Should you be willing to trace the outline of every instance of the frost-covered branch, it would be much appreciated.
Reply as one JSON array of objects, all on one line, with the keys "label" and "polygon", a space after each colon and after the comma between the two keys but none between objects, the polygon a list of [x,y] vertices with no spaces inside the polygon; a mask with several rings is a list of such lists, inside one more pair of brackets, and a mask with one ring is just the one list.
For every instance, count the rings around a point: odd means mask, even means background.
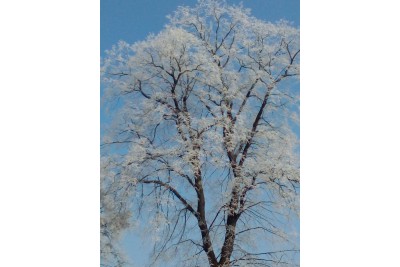
[{"label": "frost-covered branch", "polygon": [[170,190],[182,203],[185,207],[186,208],[196,217],[198,216],[196,212],[192,207],[179,193],[176,189],[169,185],[163,182],[156,180],[144,180],[139,182],[146,184],[156,184],[161,186],[168,190]]}]

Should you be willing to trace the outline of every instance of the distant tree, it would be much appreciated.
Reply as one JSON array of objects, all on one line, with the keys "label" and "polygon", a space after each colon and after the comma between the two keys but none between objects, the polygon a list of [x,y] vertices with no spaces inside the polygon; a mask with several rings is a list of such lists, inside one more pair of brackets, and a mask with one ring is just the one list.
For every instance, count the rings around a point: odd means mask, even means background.
[{"label": "distant tree", "polygon": [[121,264],[115,242],[121,232],[134,224],[146,222],[155,241],[153,263],[169,260],[177,262],[175,266],[209,266],[213,267],[242,266],[297,266],[299,246],[296,232],[299,207],[298,122],[299,30],[286,22],[270,23],[251,17],[249,11],[240,6],[230,6],[225,1],[201,0],[196,7],[179,7],[164,30],[132,45],[122,42],[112,48],[102,62],[102,81],[105,89],[103,103],[113,116],[103,135],[101,170],[101,204],[102,258],[114,254],[115,264]]}]

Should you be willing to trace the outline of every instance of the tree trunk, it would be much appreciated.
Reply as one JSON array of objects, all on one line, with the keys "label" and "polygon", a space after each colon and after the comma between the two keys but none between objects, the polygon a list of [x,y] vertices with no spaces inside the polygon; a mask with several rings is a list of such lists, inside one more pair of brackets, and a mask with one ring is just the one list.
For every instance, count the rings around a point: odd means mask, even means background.
[{"label": "tree trunk", "polygon": [[235,240],[236,224],[239,217],[237,214],[229,214],[227,218],[226,230],[224,243],[221,252],[221,256],[218,267],[229,267],[230,260],[231,254],[232,256],[234,242]]}]

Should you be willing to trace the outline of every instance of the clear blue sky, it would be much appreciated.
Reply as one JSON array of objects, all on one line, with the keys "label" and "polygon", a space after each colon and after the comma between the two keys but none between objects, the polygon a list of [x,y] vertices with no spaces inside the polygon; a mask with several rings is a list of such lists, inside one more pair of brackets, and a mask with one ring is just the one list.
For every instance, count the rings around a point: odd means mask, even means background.
[{"label": "clear blue sky", "polygon": [[[101,56],[103,56],[105,50],[109,49],[120,40],[132,43],[142,40],[150,33],[157,33],[162,30],[167,21],[166,16],[172,13],[179,5],[188,5],[192,6],[196,4],[197,0],[115,0],[101,0],[100,6],[101,10],[100,31],[101,29],[100,44]],[[284,19],[294,23],[294,25],[299,26],[300,20],[300,4],[299,0],[246,0],[242,1],[234,0],[228,0],[228,3],[236,4],[243,2],[244,6],[251,9],[254,16],[260,19],[273,22]],[[127,235],[124,240],[123,244],[129,257],[135,263],[135,267],[143,267],[147,261],[150,248],[141,244],[141,240],[135,236],[135,232]],[[104,123],[104,118],[101,119]]]}]

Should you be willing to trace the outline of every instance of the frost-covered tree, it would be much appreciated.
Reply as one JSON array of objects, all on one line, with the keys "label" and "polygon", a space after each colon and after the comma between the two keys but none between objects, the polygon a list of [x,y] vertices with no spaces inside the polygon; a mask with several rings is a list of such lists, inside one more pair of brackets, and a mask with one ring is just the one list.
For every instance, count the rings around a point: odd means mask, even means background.
[{"label": "frost-covered tree", "polygon": [[155,264],[168,260],[175,261],[175,266],[294,266],[298,264],[299,163],[298,158],[298,88],[299,66],[299,30],[286,22],[270,23],[251,17],[250,11],[240,6],[230,6],[225,1],[200,0],[196,7],[179,7],[169,19],[169,24],[158,35],[151,35],[145,40],[132,45],[122,42],[112,48],[102,62],[102,80],[104,88],[104,106],[112,115],[112,122],[107,125],[102,141],[101,206],[102,256],[117,265],[122,265],[116,241],[122,232],[136,224],[142,229],[146,227],[154,239],[154,256],[148,263]]}]

